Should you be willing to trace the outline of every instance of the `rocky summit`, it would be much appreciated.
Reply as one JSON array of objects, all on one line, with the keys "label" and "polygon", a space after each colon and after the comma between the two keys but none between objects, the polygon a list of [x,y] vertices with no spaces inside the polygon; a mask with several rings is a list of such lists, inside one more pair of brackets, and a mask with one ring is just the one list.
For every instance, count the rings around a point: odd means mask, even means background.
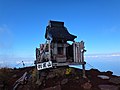
[{"label": "rocky summit", "polygon": [[[27,68],[13,69],[8,69],[0,70],[0,90],[120,90],[120,78],[119,76],[111,75],[114,74],[110,71],[104,72],[100,72],[100,71],[96,69],[86,70],[86,77],[87,78],[83,77],[82,71],[83,70],[69,67],[60,67],[48,69],[42,70],[38,73],[35,67],[25,67]],[[2,74],[4,74],[4,76],[2,79]],[[37,78],[38,74],[40,74],[39,77],[38,76]]]}]

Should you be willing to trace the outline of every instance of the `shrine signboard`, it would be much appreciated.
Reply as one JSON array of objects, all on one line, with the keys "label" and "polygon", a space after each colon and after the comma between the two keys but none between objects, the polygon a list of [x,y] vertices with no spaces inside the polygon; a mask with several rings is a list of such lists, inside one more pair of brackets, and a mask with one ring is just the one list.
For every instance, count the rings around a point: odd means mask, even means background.
[{"label": "shrine signboard", "polygon": [[50,68],[54,67],[52,65],[52,61],[47,61],[49,62],[38,63],[37,66],[37,70],[41,70],[49,68]]}]

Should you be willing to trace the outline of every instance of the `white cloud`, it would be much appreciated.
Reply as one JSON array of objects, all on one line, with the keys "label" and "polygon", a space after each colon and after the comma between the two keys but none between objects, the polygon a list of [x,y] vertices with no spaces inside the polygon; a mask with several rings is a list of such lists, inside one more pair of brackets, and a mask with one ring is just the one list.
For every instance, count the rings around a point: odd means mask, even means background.
[{"label": "white cloud", "polygon": [[[23,63],[28,64],[33,64],[35,62],[33,61],[24,61]],[[16,64],[22,63],[21,61],[16,61]]]},{"label": "white cloud", "polygon": [[107,58],[110,57],[108,58],[113,57],[120,57],[120,53],[113,53],[109,54],[97,54],[85,55],[85,58]]},{"label": "white cloud", "polygon": [[14,56],[10,55],[12,56],[8,55],[0,55],[0,67],[7,67],[5,66],[10,67],[22,67],[23,64],[22,61],[24,62],[25,66],[29,66],[34,65],[34,62],[35,58],[31,56],[32,57],[20,57]]}]

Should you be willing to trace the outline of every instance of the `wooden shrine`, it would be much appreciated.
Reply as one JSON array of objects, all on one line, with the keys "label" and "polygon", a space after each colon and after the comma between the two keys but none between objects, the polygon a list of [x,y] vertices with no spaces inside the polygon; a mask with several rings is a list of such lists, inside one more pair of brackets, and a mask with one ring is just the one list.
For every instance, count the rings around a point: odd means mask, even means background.
[{"label": "wooden shrine", "polygon": [[[75,38],[77,38],[77,36],[70,34],[67,29],[64,25],[64,22],[56,21],[49,21],[49,23],[47,27],[46,28],[45,38],[46,40],[45,44],[40,44],[40,47],[38,48],[36,48],[36,59],[35,63],[38,70],[60,66],[73,65],[78,64],[82,65],[83,69],[83,73],[85,77],[85,69],[84,52],[87,51],[83,48],[85,48],[84,43],[83,41],[79,42],[75,42]],[[71,43],[67,42],[70,41]]]}]

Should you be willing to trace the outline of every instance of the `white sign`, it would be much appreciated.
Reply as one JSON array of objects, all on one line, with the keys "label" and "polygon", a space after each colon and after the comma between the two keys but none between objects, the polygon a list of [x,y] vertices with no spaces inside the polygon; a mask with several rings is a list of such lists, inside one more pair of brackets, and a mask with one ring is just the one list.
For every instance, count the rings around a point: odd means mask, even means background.
[{"label": "white sign", "polygon": [[45,62],[37,64],[37,70],[43,70],[41,69],[51,68],[52,66],[52,61],[47,61],[49,62]]}]

